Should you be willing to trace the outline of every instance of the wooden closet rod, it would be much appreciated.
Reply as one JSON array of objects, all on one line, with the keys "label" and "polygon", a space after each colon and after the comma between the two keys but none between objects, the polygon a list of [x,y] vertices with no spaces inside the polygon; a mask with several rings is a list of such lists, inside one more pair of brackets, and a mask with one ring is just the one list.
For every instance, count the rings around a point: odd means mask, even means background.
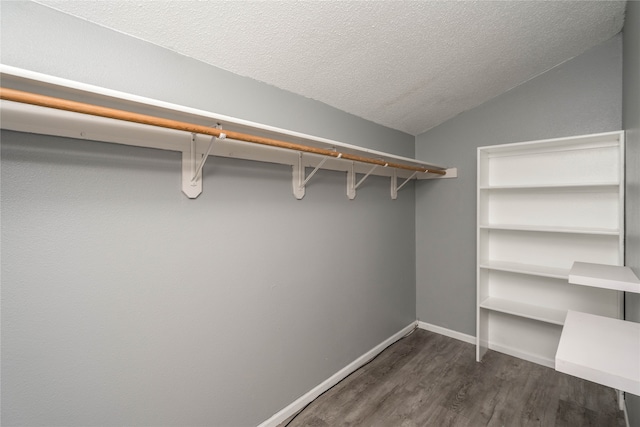
[{"label": "wooden closet rod", "polygon": [[247,142],[305,152],[371,164],[425,173],[445,175],[446,170],[430,169],[423,167],[390,162],[379,159],[372,158],[320,148],[273,139],[255,136],[243,133],[230,131],[168,119],[89,104],[36,94],[7,88],[0,87],[0,99],[96,116],[166,128],[218,137],[224,133],[227,138]]}]

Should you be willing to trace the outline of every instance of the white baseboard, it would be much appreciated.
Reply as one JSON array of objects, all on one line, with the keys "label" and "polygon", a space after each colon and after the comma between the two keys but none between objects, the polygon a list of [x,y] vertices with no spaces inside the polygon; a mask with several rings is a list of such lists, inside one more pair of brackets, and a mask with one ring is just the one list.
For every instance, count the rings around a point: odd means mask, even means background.
[{"label": "white baseboard", "polygon": [[416,322],[413,322],[407,326],[364,354],[308,392],[300,397],[292,403],[281,410],[265,421],[261,423],[258,427],[275,427],[296,413],[323,393],[365,364],[380,353],[389,346],[413,330],[416,326]]},{"label": "white baseboard", "polygon": [[[518,358],[555,369],[555,360],[542,357],[506,346],[489,342],[482,342],[483,347]],[[476,337],[420,321],[418,321],[418,327],[420,328],[466,342],[471,344],[476,345]]]},{"label": "white baseboard", "polygon": [[555,360],[542,357],[506,346],[501,345],[493,343],[489,343],[488,348],[495,351],[528,361],[534,363],[551,368],[551,369],[555,369]]},{"label": "white baseboard", "polygon": [[475,345],[476,343],[476,337],[462,333],[449,329],[435,325],[420,321],[418,321],[418,328],[426,330],[433,332],[452,338]]},{"label": "white baseboard", "polygon": [[[506,346],[493,343],[485,343],[482,344],[489,349],[515,357],[548,367],[555,369],[555,360],[541,357]],[[418,328],[437,333],[465,342],[476,345],[476,337],[424,322],[418,320]]]}]

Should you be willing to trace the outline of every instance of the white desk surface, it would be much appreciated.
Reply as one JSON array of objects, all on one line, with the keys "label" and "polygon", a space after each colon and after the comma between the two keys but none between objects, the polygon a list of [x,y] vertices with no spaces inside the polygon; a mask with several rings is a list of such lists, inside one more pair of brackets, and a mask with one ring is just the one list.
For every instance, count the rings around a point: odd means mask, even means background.
[{"label": "white desk surface", "polygon": [[556,370],[565,373],[640,396],[640,323],[637,323],[568,310],[556,356]]},{"label": "white desk surface", "polygon": [[592,263],[576,262],[575,261],[569,273],[569,283],[574,284],[597,287],[629,292],[640,293],[640,281],[631,268],[627,267]]}]

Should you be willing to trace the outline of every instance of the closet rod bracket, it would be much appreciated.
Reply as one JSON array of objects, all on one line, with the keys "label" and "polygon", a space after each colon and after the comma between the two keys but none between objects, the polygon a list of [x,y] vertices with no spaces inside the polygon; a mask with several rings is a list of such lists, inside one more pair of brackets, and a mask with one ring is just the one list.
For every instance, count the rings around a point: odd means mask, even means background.
[{"label": "closet rod bracket", "polygon": [[350,200],[355,199],[356,195],[356,191],[361,185],[378,167],[378,165],[374,165],[360,180],[356,182],[355,162],[351,162],[350,167],[347,172],[347,195]]},{"label": "closet rod bracket", "polygon": [[[191,138],[188,149],[182,151],[182,191],[187,197],[193,199],[198,197],[202,192],[202,171],[207,160],[211,152],[216,139],[222,140],[226,138],[226,134],[222,133],[217,137],[212,135],[207,148],[204,153],[198,151],[198,142],[197,140],[198,134],[191,132]],[[219,123],[216,128],[220,128]]]},{"label": "closet rod bracket", "polygon": [[397,182],[397,171],[395,168],[392,173],[391,180],[391,198],[396,201],[398,191],[404,187],[408,182],[414,178],[415,178],[418,173],[417,171],[403,181],[402,184],[398,185]]},{"label": "closet rod bracket", "polygon": [[[329,156],[323,157],[308,176],[306,176],[305,168],[303,160],[303,153],[299,151],[297,162],[293,164],[292,180],[293,192],[294,196],[299,200],[303,198],[305,194],[306,185],[309,181],[325,163],[330,158]],[[339,160],[342,156],[342,153],[338,153],[335,158]]]}]

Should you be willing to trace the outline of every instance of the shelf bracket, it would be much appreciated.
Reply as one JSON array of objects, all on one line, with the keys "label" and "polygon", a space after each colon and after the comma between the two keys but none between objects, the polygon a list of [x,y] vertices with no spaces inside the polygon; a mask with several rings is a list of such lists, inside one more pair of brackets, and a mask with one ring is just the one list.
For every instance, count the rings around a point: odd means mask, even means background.
[{"label": "shelf bracket", "polygon": [[219,137],[212,136],[207,149],[205,153],[198,159],[197,146],[197,134],[192,133],[188,151],[182,151],[182,192],[188,197],[193,199],[198,197],[202,192],[202,171],[212,149],[216,139],[225,139],[226,135],[222,132]]},{"label": "shelf bracket", "polygon": [[396,200],[397,198],[397,172],[395,169],[392,171],[391,180],[391,196],[392,200]]},{"label": "shelf bracket", "polygon": [[[304,198],[306,185],[309,181],[330,157],[324,157],[317,165],[309,175],[305,177],[305,168],[303,162],[303,153],[299,151],[298,159],[296,163],[292,166],[293,170],[292,177],[293,193],[297,200]],[[336,158],[342,157],[341,152]]]},{"label": "shelf bracket", "polygon": [[347,173],[347,195],[350,200],[353,200],[356,196],[356,191],[359,186],[374,172],[378,165],[374,165],[356,184],[356,176],[354,168],[354,163],[353,161]]},{"label": "shelf bracket", "polygon": [[402,188],[419,173],[416,171],[403,182],[398,187],[397,182],[397,171],[398,170],[394,169],[391,178],[391,198],[396,201],[398,191]]}]

